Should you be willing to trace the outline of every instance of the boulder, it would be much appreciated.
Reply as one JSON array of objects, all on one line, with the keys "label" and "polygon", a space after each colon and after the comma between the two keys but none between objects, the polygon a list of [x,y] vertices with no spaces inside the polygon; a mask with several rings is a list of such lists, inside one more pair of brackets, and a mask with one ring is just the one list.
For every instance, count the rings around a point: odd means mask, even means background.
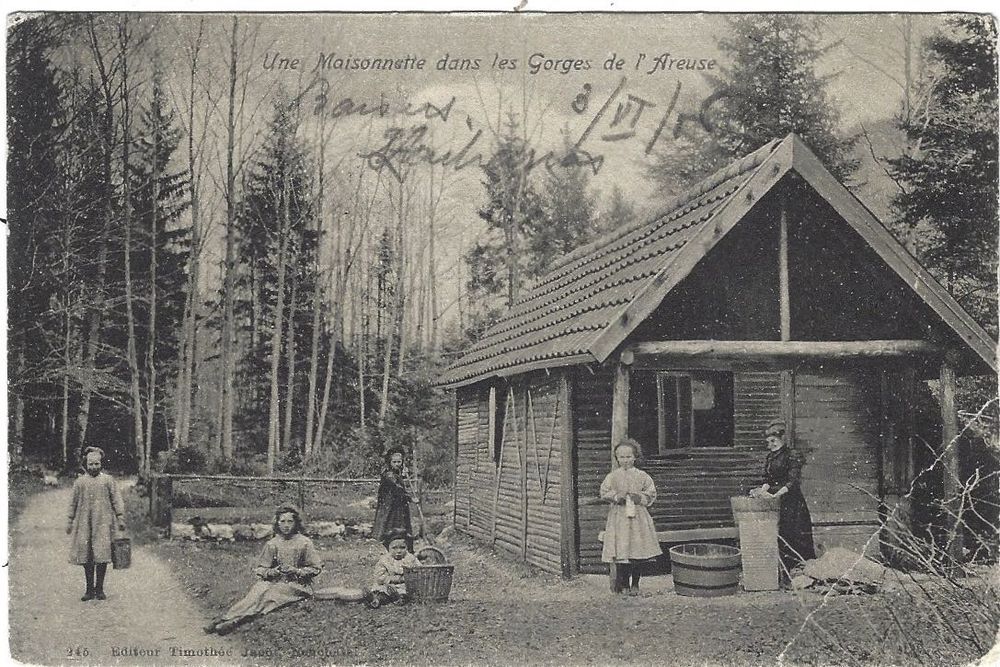
[{"label": "boulder", "polygon": [[273,526],[268,524],[253,523],[255,524],[251,524],[251,528],[254,539],[262,539],[270,537],[273,532]]},{"label": "boulder", "polygon": [[886,571],[885,567],[857,553],[841,547],[835,547],[827,550],[821,558],[806,562],[803,570],[804,574],[814,579],[821,580],[839,579],[861,583],[881,583],[885,577]]},{"label": "boulder", "polygon": [[252,527],[247,524],[234,524],[232,527],[235,540],[244,541],[251,541],[255,539]]},{"label": "boulder", "polygon": [[226,524],[210,524],[207,526],[210,538],[222,541],[234,541],[234,529],[232,525]]},{"label": "boulder", "polygon": [[191,540],[195,539],[195,530],[193,525],[181,523],[172,523],[170,532],[173,539],[187,539]]},{"label": "boulder", "polygon": [[305,532],[309,535],[328,538],[345,536],[346,530],[346,526],[340,523],[327,521],[311,522],[306,528]]}]

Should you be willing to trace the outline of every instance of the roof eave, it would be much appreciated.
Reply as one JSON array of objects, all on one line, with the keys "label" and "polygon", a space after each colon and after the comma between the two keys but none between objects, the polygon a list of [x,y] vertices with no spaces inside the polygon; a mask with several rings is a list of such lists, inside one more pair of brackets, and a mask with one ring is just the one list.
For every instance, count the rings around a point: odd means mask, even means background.
[{"label": "roof eave", "polygon": [[478,383],[489,379],[507,377],[526,373],[537,370],[549,370],[560,367],[594,363],[598,361],[589,353],[578,353],[569,355],[519,364],[478,374],[467,378],[451,381],[446,380],[437,385],[447,389],[454,389]]}]

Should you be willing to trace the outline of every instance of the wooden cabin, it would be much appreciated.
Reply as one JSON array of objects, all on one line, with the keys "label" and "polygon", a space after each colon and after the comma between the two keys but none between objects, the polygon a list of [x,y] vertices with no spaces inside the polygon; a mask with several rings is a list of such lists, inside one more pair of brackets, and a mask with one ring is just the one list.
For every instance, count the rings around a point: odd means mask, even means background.
[{"label": "wooden cabin", "polygon": [[[613,444],[630,435],[644,446],[640,466],[654,478],[659,496],[651,510],[662,544],[736,537],[729,498],[759,484],[766,450],[761,430],[779,416],[789,425],[790,444],[805,456],[802,488],[811,509],[817,546],[841,545],[861,551],[879,525],[879,504],[906,492],[914,476],[912,392],[925,379],[941,380],[943,441],[951,443],[956,433],[955,374],[996,374],[996,343],[828,170],[799,138],[790,134],[735,162],[676,199],[651,220],[616,231],[566,256],[449,368],[441,383],[455,388],[457,420],[454,526],[512,557],[563,575],[608,571],[599,556],[607,506],[596,501],[602,479],[613,467]],[[944,460],[957,471],[957,448],[950,447]]]}]

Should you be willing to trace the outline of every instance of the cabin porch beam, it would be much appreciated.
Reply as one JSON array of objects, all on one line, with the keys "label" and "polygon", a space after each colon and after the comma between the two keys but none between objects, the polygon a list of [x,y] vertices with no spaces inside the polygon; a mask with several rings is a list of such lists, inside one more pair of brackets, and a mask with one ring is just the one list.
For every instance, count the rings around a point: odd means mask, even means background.
[{"label": "cabin porch beam", "polygon": [[630,374],[630,366],[620,361],[615,368],[612,403],[611,438],[611,469],[617,468],[617,464],[614,454],[614,450],[621,441],[628,437]]},{"label": "cabin porch beam", "polygon": [[780,341],[791,341],[791,320],[789,274],[788,212],[787,198],[783,193],[780,204],[779,233],[779,295],[780,317]]},{"label": "cabin porch beam", "polygon": [[746,341],[712,340],[645,341],[634,343],[627,348],[635,357],[646,357],[655,355],[697,358],[727,357],[744,360],[748,359],[815,358],[832,359],[847,358],[928,356],[941,354],[942,350],[938,346],[923,340],[900,339],[894,340],[842,341],[796,341],[752,340]]},{"label": "cabin porch beam", "polygon": [[963,490],[961,486],[956,398],[956,376],[954,355],[948,353],[940,368],[940,397],[942,428],[942,443],[941,458],[944,465],[943,486],[944,501],[947,511],[948,540],[945,547],[953,565],[961,562],[964,546],[962,517],[959,516]]}]

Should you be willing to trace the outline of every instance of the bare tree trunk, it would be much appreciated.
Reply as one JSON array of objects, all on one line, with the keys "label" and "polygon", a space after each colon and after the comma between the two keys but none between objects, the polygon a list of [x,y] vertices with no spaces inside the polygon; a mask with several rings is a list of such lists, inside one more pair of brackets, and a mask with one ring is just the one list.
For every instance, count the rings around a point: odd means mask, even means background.
[{"label": "bare tree trunk", "polygon": [[325,193],[325,152],[326,148],[325,115],[320,118],[320,146],[318,160],[318,182],[316,204],[317,248],[314,255],[314,289],[312,297],[312,306],[313,312],[308,381],[305,431],[303,449],[305,457],[309,457],[314,449],[313,432],[315,414],[317,377],[319,362],[321,314],[322,309],[322,282],[320,278],[320,251],[323,235],[323,208]]},{"label": "bare tree trunk", "polygon": [[445,183],[445,172],[442,170],[437,199],[434,198],[433,185],[433,169],[430,173],[431,197],[431,204],[428,229],[428,277],[427,281],[429,292],[430,321],[429,346],[432,350],[436,350],[438,345],[438,323],[440,315],[436,282],[436,233],[435,229],[437,206],[443,194]]},{"label": "bare tree trunk", "polygon": [[125,229],[124,260],[125,298],[128,342],[127,349],[133,417],[134,443],[139,471],[147,471],[147,449],[144,436],[139,367],[134,314],[131,258],[132,246],[132,214],[129,166],[130,162],[130,103],[127,50],[128,46],[128,18],[126,14],[119,25],[119,36],[122,52],[122,90],[121,94],[122,108],[122,181],[123,185],[122,200],[122,223]]},{"label": "bare tree trunk", "polygon": [[69,425],[69,375],[71,368],[71,328],[69,310],[67,310],[66,319],[66,327],[64,341],[65,346],[64,353],[64,360],[65,366],[62,385],[61,439],[62,465],[64,470],[68,469],[69,455],[68,445]]},{"label": "bare tree trunk", "polygon": [[232,27],[230,45],[228,118],[227,122],[226,197],[227,211],[226,226],[224,288],[224,314],[222,342],[222,422],[220,448],[223,459],[231,459],[233,455],[233,429],[234,403],[233,399],[234,357],[233,343],[234,331],[235,268],[236,218],[236,193],[234,157],[236,128],[235,112],[238,50],[237,46],[238,28],[238,19],[235,15],[232,20]]},{"label": "bare tree trunk", "polygon": [[290,218],[289,201],[290,190],[289,175],[285,173],[283,180],[282,218],[279,227],[279,240],[277,298],[275,309],[275,319],[272,330],[271,343],[270,398],[268,430],[267,469],[269,475],[273,473],[277,453],[280,449],[279,432],[279,395],[278,374],[281,353],[282,321],[284,306],[285,274],[285,265],[289,231],[288,224]]},{"label": "bare tree trunk", "polygon": [[285,408],[283,432],[281,442],[285,443],[286,448],[291,446],[292,415],[294,411],[295,365],[295,322],[298,279],[298,271],[291,271],[291,277],[292,283],[290,299],[286,340],[285,346],[286,352],[286,364],[287,374]]},{"label": "bare tree trunk", "polygon": [[104,294],[107,271],[108,243],[108,232],[115,216],[114,199],[111,193],[112,172],[111,165],[115,144],[113,119],[114,103],[114,92],[110,74],[104,64],[104,55],[99,45],[93,18],[88,19],[88,31],[91,41],[92,52],[98,67],[99,81],[103,92],[104,110],[102,120],[102,170],[105,184],[109,189],[105,204],[105,212],[99,232],[100,245],[97,256],[97,271],[93,286],[92,306],[88,318],[87,342],[83,354],[81,374],[82,378],[81,401],[77,417],[78,427],[78,446],[81,452],[86,442],[96,366],[97,355],[106,300]]},{"label": "bare tree trunk", "polygon": [[[330,347],[327,357],[323,389],[315,432],[311,439],[314,451],[322,451],[323,436],[329,403],[330,390],[332,382],[334,364],[338,345],[335,324],[330,322],[331,333],[330,338]],[[331,308],[331,321],[335,311]]]},{"label": "bare tree trunk", "polygon": [[174,431],[176,435],[174,442],[176,447],[187,447],[190,438],[191,418],[197,349],[197,323],[200,312],[199,303],[201,232],[199,187],[200,183],[200,167],[195,148],[195,116],[196,78],[205,22],[203,17],[199,23],[198,32],[190,49],[189,96],[187,108],[188,170],[190,186],[191,241],[188,259],[188,281],[179,354],[181,365],[176,389],[177,403]]},{"label": "bare tree trunk", "polygon": [[147,473],[152,455],[154,422],[156,409],[157,369],[156,365],[157,317],[158,241],[157,229],[159,212],[158,198],[160,193],[159,181],[160,175],[157,157],[159,150],[159,142],[160,128],[156,128],[153,133],[153,158],[151,173],[151,197],[150,256],[149,321],[147,356],[147,370],[148,380],[145,448],[145,459],[147,466]]}]

